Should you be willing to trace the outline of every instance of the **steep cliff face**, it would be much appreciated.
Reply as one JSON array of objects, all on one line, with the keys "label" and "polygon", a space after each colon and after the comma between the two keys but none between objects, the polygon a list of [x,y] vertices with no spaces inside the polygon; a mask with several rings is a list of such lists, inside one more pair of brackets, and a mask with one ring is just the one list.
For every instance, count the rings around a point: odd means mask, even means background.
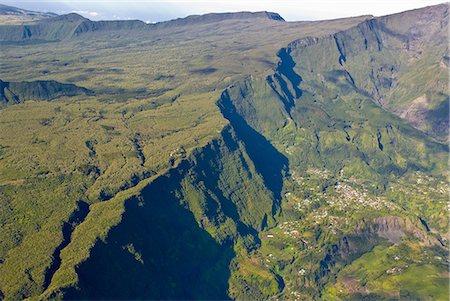
[{"label": "steep cliff face", "polygon": [[[260,247],[261,232],[273,227],[279,219],[285,185],[293,172],[301,173],[310,167],[327,168],[330,172],[373,182],[372,192],[383,194],[389,179],[394,179],[411,170],[433,171],[442,170],[445,146],[436,143],[382,109],[371,98],[348,82],[351,76],[346,73],[332,72],[342,81],[340,86],[334,83],[319,90],[312,90],[314,83],[295,68],[303,62],[285,49],[280,51],[280,64],[274,74],[266,78],[249,77],[225,90],[217,103],[223,115],[231,123],[216,140],[195,152],[175,168],[152,182],[137,195],[127,200],[120,222],[109,231],[105,239],[96,242],[87,259],[74,267],[79,279],[74,284],[60,291],[64,298],[166,298],[168,293],[174,299],[222,299],[230,297],[230,278],[234,298],[267,298],[282,291],[284,287],[283,279],[277,272],[263,269],[260,276],[250,276],[242,271],[242,253],[250,254]],[[345,265],[384,241],[397,245],[406,237],[418,237],[428,246],[437,243],[411,223],[399,218],[381,218],[368,219],[366,224],[336,235],[331,241],[322,240],[322,229],[317,234],[324,252],[313,273],[301,284],[313,289],[312,297]],[[421,143],[421,152],[411,148],[412,143]],[[415,157],[413,166],[400,156],[409,156],[408,162]]]},{"label": "steep cliff face", "polygon": [[[92,249],[89,258],[75,269],[80,279],[76,288],[65,290],[64,295],[67,299],[93,298],[108,298],[157,299],[162,298],[185,299],[228,299],[228,282],[231,272],[230,264],[234,256],[235,248],[249,250],[256,248],[259,244],[258,232],[274,224],[274,217],[278,214],[280,207],[276,194],[267,188],[265,171],[261,171],[254,147],[262,154],[272,147],[265,142],[256,145],[240,139],[242,128],[226,127],[219,138],[197,151],[177,167],[154,181],[142,190],[140,194],[126,201],[121,222],[110,231],[105,241],[98,241]],[[271,177],[281,177],[281,169]]]},{"label": "steep cliff face", "polygon": [[[448,98],[445,94],[448,80],[448,70],[439,64],[446,52],[446,33],[448,26],[448,5],[441,6],[366,21],[353,28],[325,38],[307,38],[292,42],[288,47],[280,50],[278,54],[280,61],[274,73],[265,79],[253,77],[234,85],[228,92],[237,111],[251,126],[289,156],[291,164],[333,167],[335,171],[347,168],[377,177],[392,173],[400,173],[413,165],[404,165],[407,159],[415,158],[415,168],[428,169],[434,165],[432,157],[425,157],[410,147],[418,143],[433,151],[444,152],[445,146],[433,142],[385,110],[390,111],[408,120],[401,108],[405,106],[414,106],[416,99],[426,92],[428,99],[434,99],[434,104],[429,106],[420,122],[411,122],[414,126],[433,138],[446,139],[448,127]],[[414,21],[416,17],[422,21],[419,25]],[[426,63],[425,69],[418,68]]]},{"label": "steep cliff face", "polygon": [[447,55],[448,5],[442,5],[366,21],[355,27],[323,39],[309,39],[292,42],[288,50],[293,58],[299,62],[295,68],[302,77],[317,89],[333,86],[344,91],[356,91],[363,97],[370,97],[386,109],[403,118],[415,127],[435,138],[446,141],[448,137],[448,67],[444,62]]},{"label": "steep cliff face", "polygon": [[[289,158],[290,170],[304,170],[311,167],[322,168],[371,181],[383,183],[391,176],[398,176],[409,170],[429,170],[436,168],[443,170],[444,166],[438,157],[445,156],[446,146],[433,142],[418,131],[406,125],[394,115],[387,113],[370,98],[354,90],[346,73],[332,72],[340,78],[341,84],[325,83],[320,88],[301,73],[297,76],[302,78],[301,83],[296,89],[301,89],[301,97],[297,98],[294,86],[289,77],[277,72],[265,79],[250,78],[233,86],[224,94],[218,104],[231,103],[235,114],[244,120],[256,131],[260,133]],[[412,145],[422,145],[425,152],[436,153],[437,157],[429,156],[413,148]],[[224,115],[229,114],[223,108]],[[412,163],[411,158],[415,158]]]}]

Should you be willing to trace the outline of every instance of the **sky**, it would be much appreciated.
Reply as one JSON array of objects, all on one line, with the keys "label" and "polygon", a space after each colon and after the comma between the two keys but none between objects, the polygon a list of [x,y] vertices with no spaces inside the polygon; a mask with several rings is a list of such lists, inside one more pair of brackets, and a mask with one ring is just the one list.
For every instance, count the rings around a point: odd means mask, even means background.
[{"label": "sky", "polygon": [[288,21],[317,20],[329,19],[363,15],[370,15],[379,16],[445,2],[442,0],[332,0],[252,0],[248,1],[238,0],[209,0],[133,0],[129,1],[119,0],[55,0],[51,1],[21,0],[16,1],[10,0],[0,0],[2,4],[8,5],[31,10],[54,12],[60,14],[76,12],[92,20],[133,19],[138,19],[148,23],[158,22],[195,14],[202,14],[212,12],[259,11],[270,11],[279,13],[282,17]]}]

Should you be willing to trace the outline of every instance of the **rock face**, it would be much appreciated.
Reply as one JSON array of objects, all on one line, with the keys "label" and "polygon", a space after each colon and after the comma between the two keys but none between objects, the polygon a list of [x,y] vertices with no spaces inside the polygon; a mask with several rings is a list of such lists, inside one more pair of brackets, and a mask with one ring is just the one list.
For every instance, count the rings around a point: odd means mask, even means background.
[{"label": "rock face", "polygon": [[400,243],[402,238],[408,236],[414,237],[424,245],[429,246],[441,245],[438,239],[429,233],[429,229],[422,224],[424,222],[419,218],[413,220],[396,216],[384,216],[365,223],[363,227],[368,234],[376,235],[381,238],[385,239],[394,244]]},{"label": "rock face", "polygon": [[387,110],[399,116],[418,129],[437,139],[444,141],[448,140],[449,116],[448,104],[449,98],[447,89],[448,77],[448,67],[444,62],[447,54],[448,4],[435,6],[374,19],[368,20],[351,29],[337,33],[323,39],[301,39],[290,44],[288,52],[302,63],[296,66],[297,73],[319,86],[327,82],[331,82],[346,91],[350,89],[373,99]]},{"label": "rock face", "polygon": [[48,101],[65,96],[92,95],[95,93],[88,89],[71,84],[65,84],[54,81],[43,81],[21,82],[8,82],[0,80],[0,104],[6,105],[15,104],[29,100],[35,100]]},{"label": "rock face", "polygon": [[393,243],[398,243],[401,241],[402,237],[406,236],[405,232],[408,232],[408,228],[412,228],[412,225],[409,221],[408,225],[411,227],[406,227],[406,222],[401,219],[397,217],[384,217],[382,218],[378,218],[374,220],[371,226],[371,231],[375,233],[380,237],[388,240]]},{"label": "rock face", "polygon": [[362,221],[356,228],[353,234],[345,236],[336,243],[329,247],[325,256],[321,262],[320,268],[315,274],[315,280],[318,285],[327,281],[330,273],[332,273],[341,266],[351,262],[365,253],[369,251],[383,240],[393,244],[400,244],[403,237],[414,237],[426,246],[438,246],[440,242],[436,238],[426,233],[426,229],[420,226],[419,218],[414,224],[411,220],[396,216],[385,216],[366,221]]}]

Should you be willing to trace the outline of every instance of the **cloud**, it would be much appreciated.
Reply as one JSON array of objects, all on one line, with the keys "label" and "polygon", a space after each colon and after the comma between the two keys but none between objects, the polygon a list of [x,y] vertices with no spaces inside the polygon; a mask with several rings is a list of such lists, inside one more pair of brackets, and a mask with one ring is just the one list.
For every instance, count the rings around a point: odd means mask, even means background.
[{"label": "cloud", "polygon": [[86,16],[91,17],[98,17],[100,14],[98,12],[92,11],[87,11],[80,10],[76,11],[72,11],[75,13]]}]

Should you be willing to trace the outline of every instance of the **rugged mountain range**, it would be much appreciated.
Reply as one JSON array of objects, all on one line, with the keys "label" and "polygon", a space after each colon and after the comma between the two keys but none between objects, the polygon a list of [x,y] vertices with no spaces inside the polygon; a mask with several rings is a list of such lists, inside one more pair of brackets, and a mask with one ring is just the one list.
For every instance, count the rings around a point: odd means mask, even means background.
[{"label": "rugged mountain range", "polygon": [[0,294],[4,300],[93,299],[183,299],[392,300],[446,300],[448,296],[448,86],[448,4],[443,4],[383,17],[368,16],[315,22],[286,22],[275,12],[211,14],[152,24],[135,21],[91,21],[75,14],[46,18],[29,24],[0,26],[0,42],[3,47],[0,119]]},{"label": "rugged mountain range", "polygon": [[138,20],[106,21],[92,21],[78,14],[74,13],[43,19],[29,24],[11,25],[7,27],[0,27],[0,41],[5,42],[26,42],[35,40],[46,41],[55,41],[69,39],[84,33],[99,31],[120,31],[124,30],[143,31],[156,30],[162,28],[170,28],[180,26],[193,26],[203,24],[213,23],[228,20],[243,20],[262,19],[284,21],[282,17],[275,13],[269,12],[240,12],[238,13],[214,13],[202,15],[194,15],[183,18],[152,24],[148,24]]}]

